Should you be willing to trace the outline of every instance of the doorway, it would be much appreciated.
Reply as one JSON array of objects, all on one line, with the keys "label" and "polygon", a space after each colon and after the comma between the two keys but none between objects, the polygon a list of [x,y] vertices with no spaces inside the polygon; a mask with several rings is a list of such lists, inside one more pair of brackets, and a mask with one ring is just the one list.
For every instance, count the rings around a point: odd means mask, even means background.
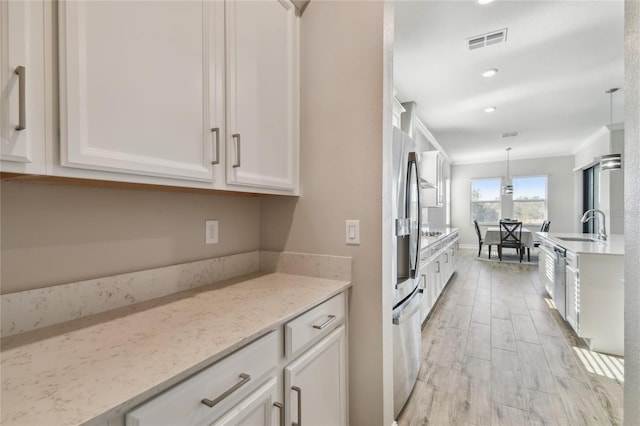
[{"label": "doorway", "polygon": [[[600,166],[599,163],[583,170],[583,206],[582,213],[583,213],[590,209],[595,209],[599,208],[599,178]],[[596,233],[595,223],[594,219],[582,224],[583,229],[582,230],[583,233]]]}]

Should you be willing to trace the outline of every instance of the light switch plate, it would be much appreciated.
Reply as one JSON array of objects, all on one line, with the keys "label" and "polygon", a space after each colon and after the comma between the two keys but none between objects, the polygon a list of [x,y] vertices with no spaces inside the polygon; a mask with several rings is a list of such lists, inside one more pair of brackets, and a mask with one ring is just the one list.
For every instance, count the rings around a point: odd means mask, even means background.
[{"label": "light switch plate", "polygon": [[360,241],[359,220],[345,220],[345,240],[346,244],[355,245],[359,245]]},{"label": "light switch plate", "polygon": [[217,244],[219,241],[219,235],[218,220],[205,220],[205,244]]}]

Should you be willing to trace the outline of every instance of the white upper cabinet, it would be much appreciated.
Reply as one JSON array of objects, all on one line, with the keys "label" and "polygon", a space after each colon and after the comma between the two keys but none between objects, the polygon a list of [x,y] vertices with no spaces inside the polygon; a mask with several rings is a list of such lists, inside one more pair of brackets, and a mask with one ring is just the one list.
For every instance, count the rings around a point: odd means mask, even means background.
[{"label": "white upper cabinet", "polygon": [[275,0],[261,1],[231,1],[226,3],[227,89],[227,184],[295,191],[297,187],[298,173],[298,25],[294,7],[289,1]]},{"label": "white upper cabinet", "polygon": [[60,101],[60,139],[61,165],[70,167],[210,182],[214,180],[214,168],[222,147],[216,146],[224,134],[224,6],[223,2],[201,1],[61,1],[59,7]]},{"label": "white upper cabinet", "polygon": [[0,60],[0,79],[2,86],[2,93],[0,101],[0,134],[1,140],[0,161],[0,170],[6,172],[41,174],[45,172],[45,140],[44,47],[44,1],[6,1],[0,2],[0,31],[1,35]]},{"label": "white upper cabinet", "polygon": [[420,165],[420,178],[423,188],[421,192],[422,198],[422,203],[424,207],[444,207],[445,180],[444,173],[445,164],[443,156],[437,151],[421,152]]}]

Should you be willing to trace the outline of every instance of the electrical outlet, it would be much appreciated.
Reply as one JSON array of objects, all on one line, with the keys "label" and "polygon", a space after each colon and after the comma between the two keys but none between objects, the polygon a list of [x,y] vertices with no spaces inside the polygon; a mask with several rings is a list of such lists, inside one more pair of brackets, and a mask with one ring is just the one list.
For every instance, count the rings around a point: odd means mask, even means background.
[{"label": "electrical outlet", "polygon": [[219,229],[217,220],[206,220],[205,225],[205,240],[206,244],[217,244],[219,241]]}]

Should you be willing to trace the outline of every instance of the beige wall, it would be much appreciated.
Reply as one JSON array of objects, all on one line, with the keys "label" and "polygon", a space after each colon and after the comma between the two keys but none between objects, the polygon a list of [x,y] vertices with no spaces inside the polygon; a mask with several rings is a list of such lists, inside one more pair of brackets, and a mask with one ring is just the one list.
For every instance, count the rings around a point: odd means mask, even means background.
[{"label": "beige wall", "polygon": [[[165,192],[54,185],[4,181],[0,183],[1,219],[0,251],[1,271],[0,292],[6,293],[192,261],[259,249],[260,200],[253,197]],[[216,245],[204,245],[204,223],[205,219],[218,219],[220,228],[220,243]]]},{"label": "beige wall", "polygon": [[[389,337],[391,324],[391,307],[382,287],[382,222],[383,58],[383,2],[312,1],[302,15],[301,32],[301,175],[302,195],[299,200],[281,199],[264,199],[262,203],[261,249],[283,250],[353,256],[353,283],[349,317],[350,425],[389,425],[393,422],[392,393],[389,348],[384,347],[385,339]],[[351,246],[345,244],[345,219],[359,219],[361,245]],[[391,124],[390,101],[387,122]]]}]

